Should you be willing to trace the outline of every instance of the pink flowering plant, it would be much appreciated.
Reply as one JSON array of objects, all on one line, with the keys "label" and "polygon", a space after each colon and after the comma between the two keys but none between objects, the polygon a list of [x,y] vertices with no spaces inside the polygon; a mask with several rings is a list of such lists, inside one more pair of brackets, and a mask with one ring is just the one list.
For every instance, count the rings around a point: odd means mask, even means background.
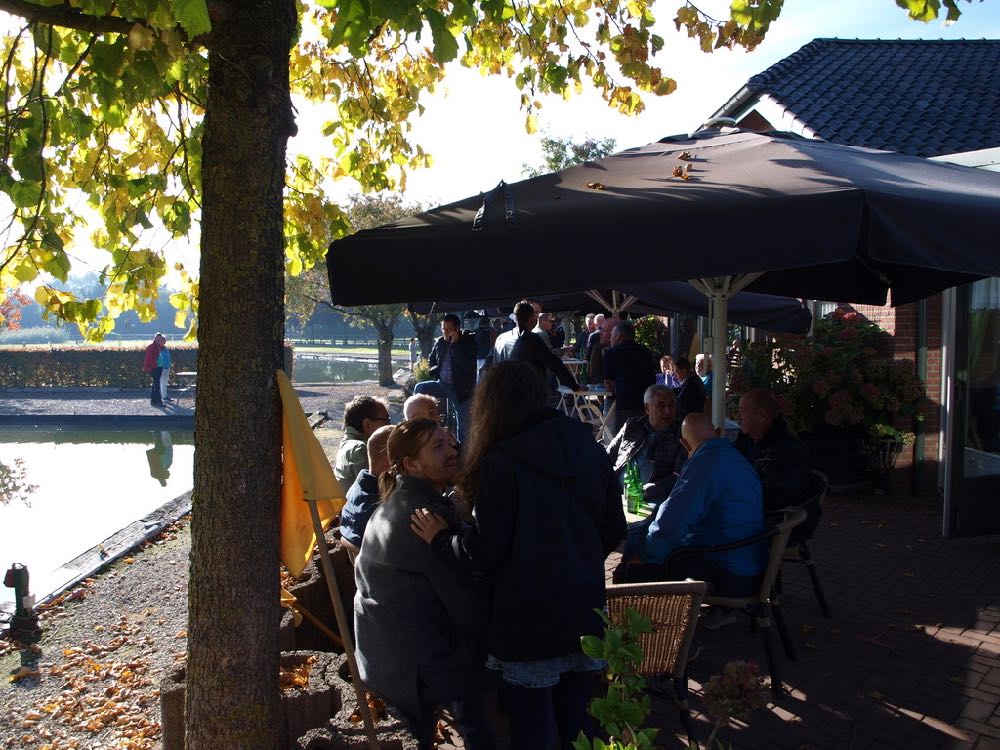
[{"label": "pink flowering plant", "polygon": [[912,442],[912,433],[897,426],[905,418],[924,419],[920,408],[925,386],[916,376],[915,365],[911,360],[891,360],[880,354],[887,334],[879,327],[856,312],[841,308],[815,322],[813,338],[784,337],[776,341],[745,346],[741,367],[734,373],[730,389],[736,399],[749,388],[768,387],[777,395],[783,411],[797,431],[813,431],[820,420],[832,426],[863,426],[872,438],[887,437],[904,442]]},{"label": "pink flowering plant", "polygon": [[733,720],[748,723],[754,711],[764,708],[767,704],[767,691],[759,674],[758,665],[751,661],[729,661],[724,665],[722,674],[712,676],[705,684],[703,698],[707,712],[714,720],[713,730],[705,746],[707,750],[711,750],[714,742],[723,747],[717,739],[717,731],[730,725]]}]

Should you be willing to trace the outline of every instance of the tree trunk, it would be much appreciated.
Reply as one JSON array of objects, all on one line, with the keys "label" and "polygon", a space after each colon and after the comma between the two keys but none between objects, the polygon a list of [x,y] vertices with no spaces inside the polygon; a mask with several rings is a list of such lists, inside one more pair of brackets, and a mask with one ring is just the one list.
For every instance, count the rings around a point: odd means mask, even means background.
[{"label": "tree trunk", "polygon": [[394,335],[393,330],[395,319],[392,322],[388,327],[384,326],[377,326],[378,340],[377,346],[378,352],[378,368],[379,384],[384,387],[390,387],[396,385],[393,377],[392,354],[392,348],[394,341]]},{"label": "tree trunk", "polygon": [[425,359],[429,358],[436,339],[438,320],[438,316],[434,315],[424,315],[408,313],[419,343],[421,352],[421,357]]},{"label": "tree trunk", "polygon": [[193,750],[268,750],[276,746],[279,700],[277,634],[279,619],[278,526],[281,450],[280,406],[274,374],[282,365],[283,322],[283,195],[286,141],[294,126],[289,97],[289,52],[296,26],[296,9],[293,0],[260,0],[226,5],[226,12],[213,20],[209,57],[209,82],[202,151],[203,211],[202,217],[197,408],[195,418],[194,498],[190,576],[186,713],[187,747]]}]

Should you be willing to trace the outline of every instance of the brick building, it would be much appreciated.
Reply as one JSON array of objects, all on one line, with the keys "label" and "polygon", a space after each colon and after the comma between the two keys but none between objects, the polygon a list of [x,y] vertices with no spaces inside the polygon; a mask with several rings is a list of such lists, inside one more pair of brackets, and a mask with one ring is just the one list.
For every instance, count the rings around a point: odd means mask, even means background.
[{"label": "brick building", "polygon": [[[905,154],[1000,171],[1000,40],[859,40],[817,39],[751,79],[712,116],[733,118],[740,127],[756,130],[784,130],[837,143],[897,151]],[[918,426],[916,443],[900,457],[893,481],[894,490],[919,494],[937,493],[943,500],[945,535],[1000,532],[1000,278],[992,278],[901,307],[861,305],[850,306],[892,334],[892,356],[914,361],[934,406],[928,419]],[[818,303],[819,313],[833,305]]]}]

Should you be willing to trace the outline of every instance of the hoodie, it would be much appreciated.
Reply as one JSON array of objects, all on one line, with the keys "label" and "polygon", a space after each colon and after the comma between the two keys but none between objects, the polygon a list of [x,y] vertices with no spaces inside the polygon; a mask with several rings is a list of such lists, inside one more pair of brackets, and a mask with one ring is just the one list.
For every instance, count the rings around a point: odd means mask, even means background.
[{"label": "hoodie", "polygon": [[594,610],[605,606],[605,558],[622,541],[626,528],[619,487],[606,454],[586,427],[550,408],[533,414],[517,434],[497,445],[480,463],[479,492],[474,505],[479,528],[435,542],[435,547],[463,563],[487,573],[493,591],[487,645],[492,656],[505,661],[533,661],[579,652],[581,635],[602,633],[603,625]]}]

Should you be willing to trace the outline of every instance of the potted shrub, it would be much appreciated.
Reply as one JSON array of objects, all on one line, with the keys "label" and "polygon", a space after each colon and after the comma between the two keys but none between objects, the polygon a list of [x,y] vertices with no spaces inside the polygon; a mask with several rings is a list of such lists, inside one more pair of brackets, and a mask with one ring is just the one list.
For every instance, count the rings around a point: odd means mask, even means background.
[{"label": "potted shrub", "polygon": [[[892,360],[884,355],[887,334],[879,327],[856,312],[841,308],[816,322],[812,339],[788,337],[745,347],[740,367],[734,373],[730,391],[736,405],[741,394],[753,387],[768,387],[778,396],[782,409],[793,428],[803,436],[819,436],[828,440],[833,435],[864,461],[866,468],[884,480],[904,446],[913,442],[912,421],[923,419],[921,408],[924,386],[916,376],[915,364],[910,360]],[[829,465],[820,469],[836,474]],[[842,477],[830,476],[832,482]]]}]

